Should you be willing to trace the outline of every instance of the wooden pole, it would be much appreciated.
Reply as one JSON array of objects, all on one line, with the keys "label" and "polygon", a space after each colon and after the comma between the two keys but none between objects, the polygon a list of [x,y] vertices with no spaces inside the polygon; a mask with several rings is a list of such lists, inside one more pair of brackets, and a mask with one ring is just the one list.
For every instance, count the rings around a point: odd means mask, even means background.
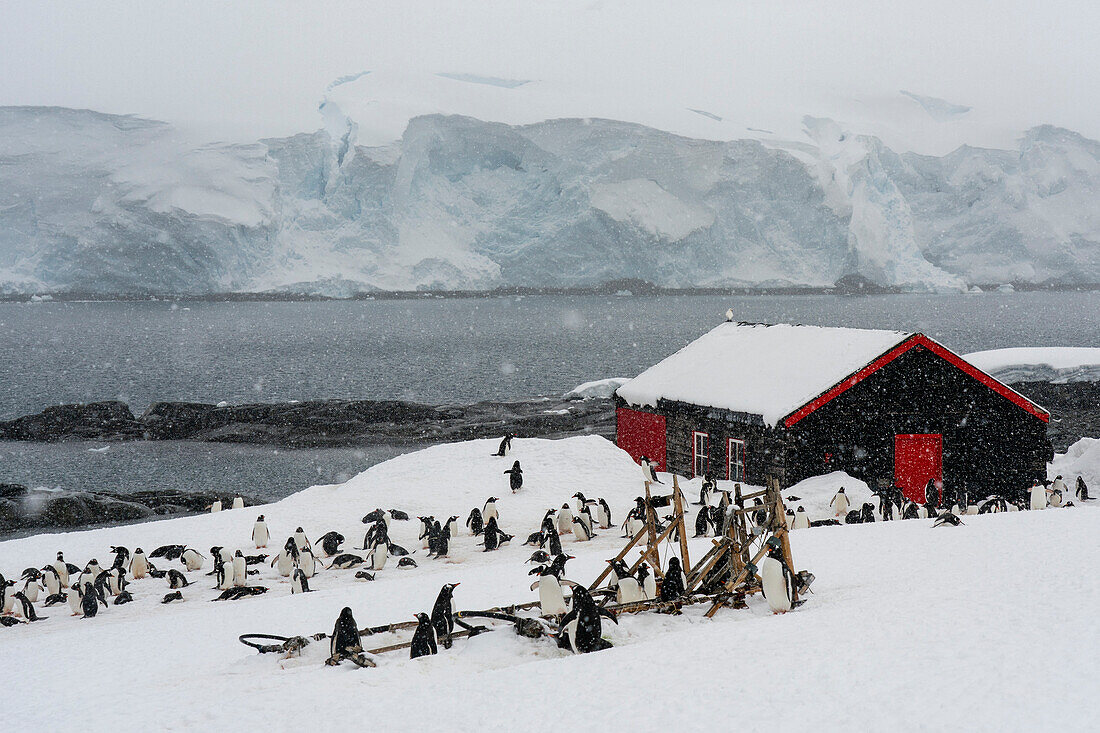
[{"label": "wooden pole", "polygon": [[673,474],[674,504],[675,510],[679,518],[678,522],[679,528],[679,542],[683,569],[687,572],[691,567],[688,551],[684,504],[682,492],[678,484],[678,478],[676,474]]},{"label": "wooden pole", "polygon": [[[613,559],[621,560],[626,556],[627,552],[639,542],[643,538],[644,534],[640,532],[635,535],[618,555]],[[594,582],[589,586],[589,590],[593,590],[597,588],[608,575],[611,571],[611,566],[607,565]]]}]

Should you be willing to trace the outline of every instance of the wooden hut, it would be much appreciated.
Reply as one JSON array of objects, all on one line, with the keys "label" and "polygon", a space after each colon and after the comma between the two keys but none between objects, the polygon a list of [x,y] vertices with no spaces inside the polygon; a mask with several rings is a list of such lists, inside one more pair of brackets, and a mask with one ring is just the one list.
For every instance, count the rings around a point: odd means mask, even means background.
[{"label": "wooden hut", "polygon": [[664,470],[688,476],[704,475],[761,485],[772,475],[785,487],[812,476],[842,469],[876,487],[889,483],[900,485],[908,498],[923,502],[928,481],[939,482],[974,499],[994,493],[1012,494],[1042,477],[1053,450],[1046,434],[1049,412],[921,333],[793,325],[725,322],[617,389],[617,443],[637,460],[644,454]]}]

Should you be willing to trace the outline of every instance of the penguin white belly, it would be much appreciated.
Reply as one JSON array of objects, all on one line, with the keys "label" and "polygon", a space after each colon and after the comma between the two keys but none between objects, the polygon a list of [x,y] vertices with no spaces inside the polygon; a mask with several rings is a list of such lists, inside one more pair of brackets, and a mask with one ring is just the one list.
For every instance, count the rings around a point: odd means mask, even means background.
[{"label": "penguin white belly", "polygon": [[969,515],[976,515],[979,513],[979,509],[977,505],[971,505],[967,507],[966,514]]},{"label": "penguin white belly", "polygon": [[254,528],[254,542],[257,549],[261,549],[267,546],[269,539],[269,533],[266,524],[257,524]]},{"label": "penguin white belly", "polygon": [[643,586],[644,595],[646,600],[651,600],[657,598],[656,578],[652,573],[646,576]]},{"label": "penguin white belly", "polygon": [[791,600],[783,566],[778,560],[767,556],[761,564],[760,572],[763,593],[771,609],[775,612],[785,612],[791,610]]},{"label": "penguin white belly", "polygon": [[192,571],[201,570],[203,562],[201,556],[196,552],[192,551],[185,554],[184,560],[187,571]]},{"label": "penguin white belly", "polygon": [[119,573],[116,571],[108,571],[108,582],[107,584],[110,594],[117,596],[121,591],[121,585],[119,579]]},{"label": "penguin white belly", "polygon": [[316,572],[316,562],[312,552],[306,552],[302,553],[299,566],[307,578],[312,578]]},{"label": "penguin white belly", "polygon": [[609,525],[609,520],[606,512],[601,505],[597,510],[597,520],[601,528],[607,528]]},{"label": "penguin white belly", "polygon": [[796,512],[794,519],[791,526],[792,529],[804,529],[809,527],[808,515],[804,512]]},{"label": "penguin white belly", "polygon": [[1054,508],[1061,507],[1062,503],[1062,494],[1057,491],[1051,493],[1050,504]]},{"label": "penguin white belly", "polygon": [[54,595],[61,591],[61,585],[56,575],[52,573],[46,573],[43,578],[47,591],[49,595]]},{"label": "penguin white belly", "polygon": [[148,564],[144,555],[135,556],[131,565],[131,572],[134,578],[138,579],[146,577],[148,570]]},{"label": "penguin white belly", "polygon": [[23,589],[23,593],[31,603],[37,603],[40,587],[37,582],[31,581],[27,581]]},{"label": "penguin white belly", "polygon": [[5,589],[3,606],[2,611],[4,615],[12,614],[16,604],[15,602],[14,593],[9,590]]},{"label": "penguin white belly", "polygon": [[446,526],[446,529],[448,533],[450,538],[454,538],[458,536],[458,528],[457,521],[449,521]]},{"label": "penguin white belly", "polygon": [[644,524],[642,520],[635,518],[630,520],[628,527],[628,532],[632,540],[636,536],[641,532],[644,527]]},{"label": "penguin white belly", "polygon": [[833,502],[833,507],[837,516],[842,516],[849,511],[850,504],[844,495],[838,495]]},{"label": "penguin white belly", "polygon": [[636,579],[632,577],[628,577],[619,580],[616,596],[618,603],[631,603],[643,600],[641,594],[641,589]]},{"label": "penguin white belly", "polygon": [[284,550],[280,552],[277,560],[276,569],[280,576],[285,577],[289,577],[292,572],[294,563],[290,554]]},{"label": "penguin white belly", "polygon": [[75,614],[82,612],[80,594],[74,590],[68,590],[66,598],[72,613]]},{"label": "penguin white belly", "polygon": [[566,613],[566,606],[562,590],[558,580],[552,576],[541,576],[539,582],[539,599],[542,612],[543,615],[556,615]]},{"label": "penguin white belly", "polygon": [[1042,486],[1038,485],[1033,487],[1032,488],[1030,494],[1030,510],[1041,510],[1046,508],[1046,489]]},{"label": "penguin white belly", "polygon": [[219,500],[212,503],[211,508],[211,513],[214,513],[222,511],[222,504],[220,500]]},{"label": "penguin white belly", "polygon": [[371,567],[375,570],[380,570],[384,569],[388,556],[388,547],[384,544],[376,545],[372,558],[373,562]]},{"label": "penguin white belly", "polygon": [[573,532],[572,531],[572,513],[564,508],[558,512],[556,519],[556,524],[559,535]]},{"label": "penguin white belly", "polygon": [[247,567],[245,558],[241,557],[234,557],[232,565],[233,573],[233,585],[239,587],[247,585]]},{"label": "penguin white belly", "polygon": [[578,620],[574,620],[566,624],[564,631],[571,649],[575,653],[579,653],[576,646],[576,638],[579,621]]},{"label": "penguin white belly", "polygon": [[244,501],[242,497],[238,496],[233,499],[232,505],[232,509],[240,509],[244,508]]},{"label": "penguin white belly", "polygon": [[221,563],[222,581],[217,588],[220,590],[227,590],[233,587],[234,583],[234,569],[232,563]]},{"label": "penguin white belly", "polygon": [[490,519],[494,518],[499,519],[498,513],[495,504],[488,505],[483,513],[483,520],[486,524]]},{"label": "penguin white belly", "polygon": [[55,569],[60,580],[61,585],[68,586],[69,584],[69,576],[66,563],[61,561],[56,561],[53,565],[54,569]]}]

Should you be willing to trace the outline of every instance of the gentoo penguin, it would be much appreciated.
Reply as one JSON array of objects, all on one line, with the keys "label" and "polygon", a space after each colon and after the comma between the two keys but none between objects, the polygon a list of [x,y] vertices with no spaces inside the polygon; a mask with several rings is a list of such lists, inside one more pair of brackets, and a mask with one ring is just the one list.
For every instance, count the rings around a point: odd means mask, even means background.
[{"label": "gentoo penguin", "polygon": [[1046,508],[1047,501],[1046,496],[1046,490],[1041,482],[1036,481],[1030,490],[1030,510],[1042,510]]},{"label": "gentoo penguin", "polygon": [[860,523],[875,523],[874,508],[873,503],[865,502],[860,512]]},{"label": "gentoo penguin", "polygon": [[137,547],[130,561],[130,573],[136,579],[140,579],[146,577],[149,569],[149,565],[148,560],[142,549]]},{"label": "gentoo penguin", "polygon": [[348,553],[338,555],[334,558],[328,569],[336,568],[337,569],[349,569],[361,565],[365,562],[364,558],[354,554]]},{"label": "gentoo penguin", "polygon": [[1057,491],[1063,494],[1068,493],[1066,485],[1063,479],[1062,475],[1057,475],[1051,484],[1050,489],[1053,491]]},{"label": "gentoo penguin", "polygon": [[1062,506],[1063,500],[1063,492],[1057,489],[1052,489],[1050,492],[1049,503],[1051,507],[1057,508]]},{"label": "gentoo penguin", "polygon": [[59,592],[60,593],[48,595],[42,604],[46,607],[51,607],[66,602],[67,598],[65,593]]},{"label": "gentoo penguin", "polygon": [[903,510],[902,515],[902,520],[915,519],[920,518],[919,513],[918,505],[911,501],[907,501]]},{"label": "gentoo penguin", "polygon": [[209,507],[211,513],[222,512],[222,503],[220,499],[216,499]]},{"label": "gentoo penguin", "polygon": [[33,603],[23,592],[19,592],[13,595],[17,602],[16,608],[17,612],[27,619],[28,622],[34,622],[46,619],[48,617],[41,617],[37,616]]},{"label": "gentoo penguin", "polygon": [[298,527],[295,531],[293,538],[298,549],[301,550],[312,546],[306,536],[302,527]]},{"label": "gentoo penguin", "polygon": [[299,551],[299,561],[298,566],[305,574],[307,578],[312,578],[316,573],[316,559],[310,547],[307,547]]},{"label": "gentoo penguin", "polygon": [[383,570],[388,559],[389,549],[387,542],[378,542],[367,554],[366,559],[370,561],[373,570],[378,571]]},{"label": "gentoo penguin", "polygon": [[[205,557],[194,548],[189,548],[182,553],[180,559],[188,571],[196,571],[202,569]],[[214,557],[216,564],[220,558]]]},{"label": "gentoo penguin", "polygon": [[121,546],[111,546],[111,551],[115,556],[113,567],[125,568],[129,561],[130,555],[128,548]]},{"label": "gentoo penguin", "polygon": [[476,507],[471,510],[469,517],[466,521],[466,525],[469,529],[471,536],[478,536],[483,532],[484,526],[484,520],[481,511]]},{"label": "gentoo penguin", "polygon": [[432,532],[435,536],[434,543],[434,557],[439,558],[448,556],[449,550],[449,544],[451,536],[449,531],[441,526],[438,521],[433,524]]},{"label": "gentoo penguin", "polygon": [[421,525],[418,537],[422,543],[422,549],[430,549],[430,539],[434,526],[434,518],[431,516],[422,516],[418,518],[421,523]]},{"label": "gentoo penguin", "polygon": [[695,532],[694,537],[706,537],[710,528],[710,516],[709,507],[703,506],[699,511],[696,517],[695,524]]},{"label": "gentoo penguin", "polygon": [[247,565],[246,560],[241,550],[237,550],[232,561],[233,586],[238,587],[242,587],[247,585]]},{"label": "gentoo penguin", "polygon": [[98,611],[98,598],[93,588],[91,583],[85,583],[82,588],[81,599],[81,607],[84,618],[95,617]]},{"label": "gentoo penguin", "polygon": [[709,475],[705,475],[700,490],[699,501],[695,504],[702,506],[709,506],[712,493],[716,485],[713,480]]},{"label": "gentoo penguin", "polygon": [[794,595],[794,581],[792,572],[787,566],[780,547],[776,545],[772,545],[762,562],[759,572],[762,591],[773,613],[785,613],[791,609]]},{"label": "gentoo penguin", "polygon": [[376,509],[366,514],[362,519],[362,523],[369,524],[380,521],[385,521],[386,517],[385,512],[380,508],[376,508]]},{"label": "gentoo penguin", "polygon": [[296,568],[293,574],[291,582],[291,590],[292,594],[310,592],[310,590],[307,577],[301,568]]},{"label": "gentoo penguin", "polygon": [[836,517],[840,517],[846,514],[850,509],[851,505],[846,495],[843,487],[841,487],[830,503],[830,506],[834,509]]},{"label": "gentoo penguin", "polygon": [[14,601],[14,593],[9,589],[14,585],[13,581],[9,581],[0,573],[0,613],[5,614],[11,613]]},{"label": "gentoo penguin", "polygon": [[293,537],[289,537],[283,548],[271,561],[271,566],[275,567],[280,576],[289,578],[299,559],[298,547]]},{"label": "gentoo penguin", "polygon": [[644,454],[640,459],[640,465],[643,476],[643,480],[653,483],[663,483],[658,478],[656,474],[656,465],[652,463]]},{"label": "gentoo penguin", "polygon": [[35,568],[36,577],[27,577],[21,592],[31,603],[37,602],[41,588],[37,578],[41,576]]},{"label": "gentoo penguin", "polygon": [[590,536],[594,536],[594,532],[593,527],[596,522],[594,522],[591,512],[590,506],[586,505],[575,515],[575,518],[579,518],[584,524],[587,531]]},{"label": "gentoo penguin", "polygon": [[944,526],[959,526],[963,524],[959,516],[949,511],[943,511],[933,524],[933,528]]},{"label": "gentoo penguin", "polygon": [[644,514],[634,507],[628,514],[623,526],[625,533],[625,537],[632,539],[638,535],[644,528]]},{"label": "gentoo penguin", "polygon": [[558,533],[555,529],[552,528],[546,532],[547,548],[551,556],[556,556],[563,553],[560,537]]},{"label": "gentoo penguin", "polygon": [[224,591],[234,587],[234,570],[232,560],[225,562],[218,558],[215,562],[216,589]]},{"label": "gentoo penguin", "polygon": [[322,549],[326,557],[332,557],[339,553],[340,545],[345,540],[344,536],[335,531],[330,531],[319,538]]},{"label": "gentoo penguin", "polygon": [[657,596],[656,578],[646,562],[642,562],[637,572],[637,576],[645,600],[654,600]]},{"label": "gentoo penguin", "polygon": [[350,607],[344,607],[341,612],[335,624],[330,643],[330,659],[337,661],[346,656],[350,656],[362,652],[362,647],[359,632]]},{"label": "gentoo penguin", "polygon": [[509,483],[511,491],[515,493],[521,489],[523,484],[523,479],[522,470],[520,466],[520,462],[516,460],[511,468],[502,472],[509,475]]},{"label": "gentoo penguin", "polygon": [[793,520],[791,524],[791,530],[808,528],[810,526],[808,516],[802,505],[798,506]]},{"label": "gentoo penguin", "polygon": [[174,601],[183,601],[183,596],[182,592],[177,590],[178,591],[171,592],[165,595],[162,599],[161,603],[166,604],[170,603]]},{"label": "gentoo penguin", "polygon": [[99,564],[97,559],[93,558],[86,566],[84,572],[86,573],[90,573],[93,579],[98,577],[103,572],[103,568]]},{"label": "gentoo penguin", "polygon": [[511,443],[514,436],[512,433],[506,433],[500,443],[496,453],[491,454],[496,457],[504,457],[509,449],[511,448]]},{"label": "gentoo penguin", "polygon": [[589,541],[595,536],[587,526],[583,519],[579,516],[573,518],[573,523],[575,539],[576,541],[581,542]]},{"label": "gentoo penguin", "polygon": [[442,586],[433,607],[430,618],[437,637],[442,643],[445,648],[449,649],[452,644],[452,634],[455,626],[453,600],[453,591],[460,583],[449,583]]},{"label": "gentoo penguin", "polygon": [[428,615],[424,613],[418,613],[415,617],[419,623],[413,636],[410,648],[410,658],[413,659],[428,655],[433,655],[437,653],[437,642],[435,630]]},{"label": "gentoo penguin", "polygon": [[269,531],[265,519],[265,515],[258,515],[252,531],[252,539],[257,549],[261,549],[266,548],[270,537]]},{"label": "gentoo penguin", "polygon": [[75,616],[80,614],[82,612],[83,604],[83,593],[74,587],[66,592],[66,599],[71,611],[71,615]]},{"label": "gentoo penguin", "polygon": [[238,495],[233,498],[232,503],[232,509],[240,509],[244,508],[245,504],[243,498]]},{"label": "gentoo penguin", "polygon": [[484,529],[484,547],[486,552],[495,550],[512,539],[512,536],[500,530],[495,517],[489,519]]},{"label": "gentoo penguin", "polygon": [[686,586],[686,580],[678,557],[674,556],[669,558],[667,570],[660,591],[660,600],[665,601],[672,601],[678,599],[685,594]]},{"label": "gentoo penguin", "polygon": [[558,615],[566,612],[566,606],[561,585],[561,578],[566,561],[574,558],[560,553],[549,566],[540,566],[529,571],[529,575],[539,575],[539,579],[530,586],[532,590],[538,589],[541,615]]},{"label": "gentoo penguin", "polygon": [[625,563],[621,560],[608,560],[617,579],[616,592],[616,602],[620,604],[637,602],[644,599],[639,581],[629,573]]},{"label": "gentoo penguin", "polygon": [[536,550],[525,563],[530,563],[545,564],[550,562],[551,556],[545,550]]},{"label": "gentoo penguin", "polygon": [[187,547],[183,545],[165,545],[156,548],[153,552],[149,554],[149,558],[156,558],[163,557],[167,560],[171,561],[179,558]]},{"label": "gentoo penguin", "polygon": [[457,521],[459,516],[455,515],[452,515],[443,526],[444,531],[448,536],[450,538],[454,538],[458,536]]},{"label": "gentoo penguin", "polygon": [[61,581],[61,585],[68,586],[70,579],[70,573],[78,573],[79,569],[64,560],[63,553],[58,551],[55,561],[53,565]]},{"label": "gentoo penguin", "polygon": [[486,501],[481,511],[482,520],[487,524],[491,519],[498,518],[498,512],[496,506],[497,497],[490,496]]},{"label": "gentoo penguin", "polygon": [[612,644],[601,637],[602,627],[600,616],[605,616],[617,624],[617,620],[611,612],[597,606],[586,588],[577,584],[572,591],[572,609],[562,617],[558,637],[558,647],[565,649],[569,649],[575,653],[586,653],[610,648]]},{"label": "gentoo penguin", "polygon": [[1086,483],[1081,475],[1078,475],[1076,481],[1075,495],[1078,500],[1083,502],[1091,500]]},{"label": "gentoo penguin", "polygon": [[557,530],[559,535],[572,532],[572,526],[573,514],[568,504],[563,504],[562,508],[558,511],[555,519]]},{"label": "gentoo penguin", "polygon": [[607,529],[612,527],[612,514],[609,506],[605,499],[600,497],[597,504],[597,518],[600,529]]},{"label": "gentoo penguin", "polygon": [[127,603],[133,602],[133,595],[128,591],[124,590],[114,599],[114,605],[123,605]]},{"label": "gentoo penguin", "polygon": [[43,582],[49,595],[54,595],[59,594],[63,585],[59,575],[55,567],[51,565],[47,565],[42,568],[43,577],[42,575]]}]

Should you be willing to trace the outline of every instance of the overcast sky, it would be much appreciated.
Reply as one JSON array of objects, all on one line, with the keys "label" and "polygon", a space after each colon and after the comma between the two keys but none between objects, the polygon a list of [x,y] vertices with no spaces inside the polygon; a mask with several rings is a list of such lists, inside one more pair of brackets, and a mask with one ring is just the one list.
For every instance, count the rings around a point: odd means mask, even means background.
[{"label": "overcast sky", "polygon": [[629,106],[691,103],[747,118],[754,104],[775,111],[789,108],[791,117],[832,112],[828,98],[871,104],[904,89],[973,107],[976,115],[1014,129],[1052,122],[1100,139],[1100,4],[1089,2],[847,2],[666,2],[511,0],[410,0],[342,2],[57,2],[0,0],[0,105],[65,105],[163,119],[206,138],[248,140],[320,128],[318,105],[333,79],[365,70],[457,73],[552,81],[555,88],[632,100]]}]

